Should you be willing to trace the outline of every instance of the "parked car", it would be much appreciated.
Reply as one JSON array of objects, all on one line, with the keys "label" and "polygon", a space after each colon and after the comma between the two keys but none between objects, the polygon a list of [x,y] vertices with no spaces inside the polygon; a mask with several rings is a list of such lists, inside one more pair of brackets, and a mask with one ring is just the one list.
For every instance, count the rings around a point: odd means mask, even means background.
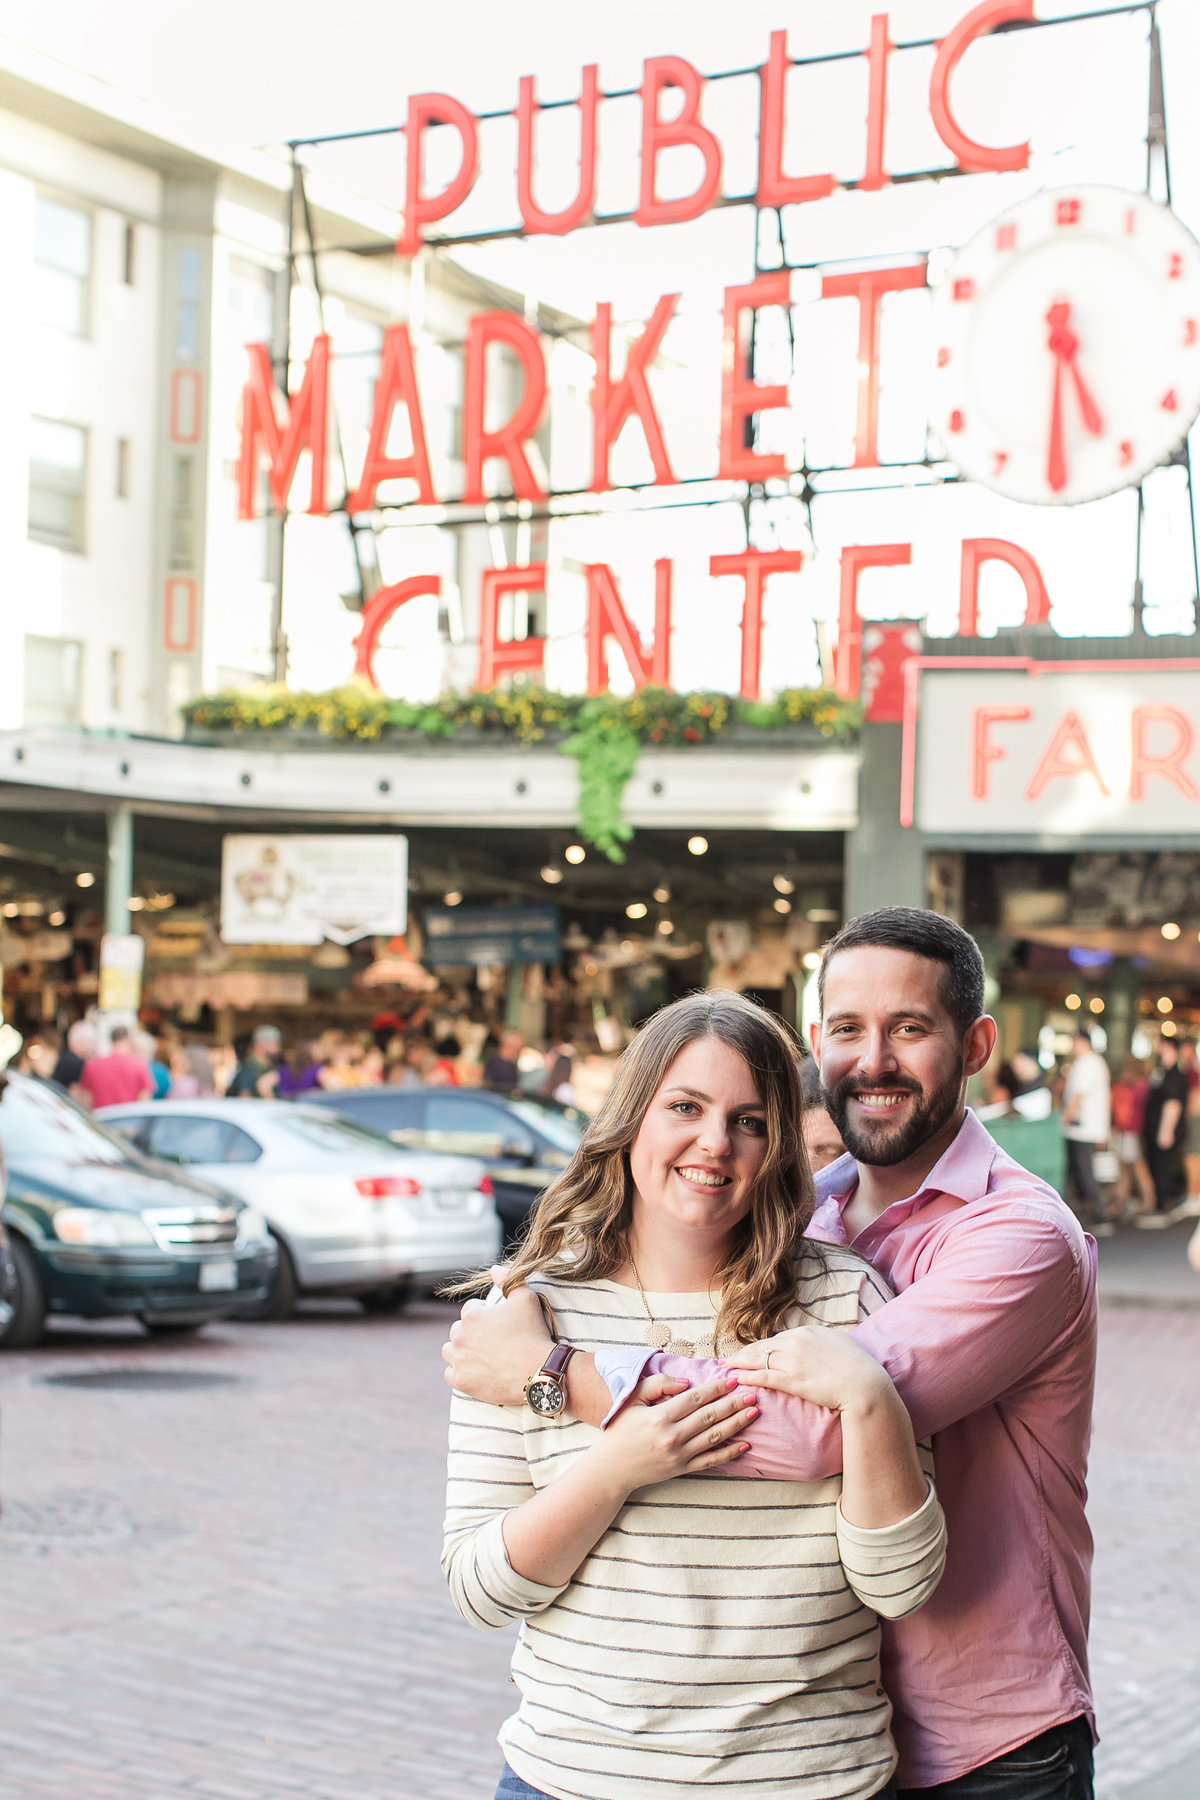
[{"label": "parked car", "polygon": [[481,1157],[491,1179],[507,1246],[519,1235],[532,1206],[547,1185],[569,1163],[588,1120],[580,1109],[538,1097],[472,1088],[385,1086],[323,1093],[312,1100],[389,1137],[394,1143],[414,1149]]},{"label": "parked car", "polygon": [[462,1273],[488,1265],[498,1252],[502,1236],[490,1185],[481,1160],[405,1151],[374,1131],[308,1104],[262,1099],[208,1099],[132,1103],[100,1109],[97,1115],[158,1163],[182,1167],[233,1191],[264,1215],[280,1250],[272,1291],[262,1310],[263,1317],[288,1317],[299,1294],[346,1294],[358,1299],[366,1311],[398,1310],[413,1292],[430,1292]]},{"label": "parked car", "polygon": [[3,1212],[14,1276],[10,1319],[0,1330],[0,1346],[26,1348],[41,1340],[47,1315],[134,1316],[152,1333],[186,1333],[248,1305],[261,1304],[269,1292],[277,1253],[262,1216],[229,1193],[148,1164],[125,1140],[93,1119],[52,1085],[12,1072],[0,1077],[0,1143],[9,1169]]}]

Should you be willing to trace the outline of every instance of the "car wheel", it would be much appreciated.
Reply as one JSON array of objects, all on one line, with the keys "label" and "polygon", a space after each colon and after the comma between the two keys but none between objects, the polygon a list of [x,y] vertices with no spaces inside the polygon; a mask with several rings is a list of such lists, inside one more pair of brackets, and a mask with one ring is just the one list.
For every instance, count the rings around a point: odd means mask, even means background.
[{"label": "car wheel", "polygon": [[360,1305],[367,1314],[394,1314],[402,1311],[412,1298],[412,1285],[406,1282],[395,1285],[370,1290],[357,1296]]},{"label": "car wheel", "polygon": [[148,1315],[140,1315],[140,1321],[146,1331],[152,1336],[161,1337],[183,1338],[196,1335],[202,1329],[207,1321],[200,1322],[176,1320]]},{"label": "car wheel", "polygon": [[294,1316],[298,1292],[294,1262],[285,1244],[276,1237],[278,1260],[267,1295],[260,1303],[238,1316],[256,1321],[282,1321]]},{"label": "car wheel", "polygon": [[12,1296],[13,1316],[0,1337],[0,1347],[7,1349],[23,1349],[33,1347],[42,1342],[47,1308],[45,1296],[35,1253],[23,1239],[14,1234],[9,1240],[15,1278]]}]

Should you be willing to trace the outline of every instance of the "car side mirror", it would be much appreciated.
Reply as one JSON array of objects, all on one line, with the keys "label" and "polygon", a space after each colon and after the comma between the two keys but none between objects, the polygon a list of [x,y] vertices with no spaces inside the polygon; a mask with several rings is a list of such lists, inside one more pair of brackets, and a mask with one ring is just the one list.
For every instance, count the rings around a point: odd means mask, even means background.
[{"label": "car side mirror", "polygon": [[529,1140],[511,1140],[504,1143],[501,1147],[500,1155],[502,1159],[512,1161],[526,1167],[531,1166],[535,1160],[535,1148]]}]

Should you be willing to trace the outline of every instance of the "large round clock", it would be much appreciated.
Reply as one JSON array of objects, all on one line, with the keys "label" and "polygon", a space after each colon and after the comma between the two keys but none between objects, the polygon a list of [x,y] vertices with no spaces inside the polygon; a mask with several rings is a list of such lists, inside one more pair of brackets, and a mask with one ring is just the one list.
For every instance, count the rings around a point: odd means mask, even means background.
[{"label": "large round clock", "polygon": [[1200,409],[1200,245],[1169,210],[1138,194],[1097,184],[1041,192],[1003,211],[957,253],[933,298],[935,371],[930,423],[947,456],[969,478],[1018,501],[1063,505],[1094,499],[1136,483],[1175,451]]}]

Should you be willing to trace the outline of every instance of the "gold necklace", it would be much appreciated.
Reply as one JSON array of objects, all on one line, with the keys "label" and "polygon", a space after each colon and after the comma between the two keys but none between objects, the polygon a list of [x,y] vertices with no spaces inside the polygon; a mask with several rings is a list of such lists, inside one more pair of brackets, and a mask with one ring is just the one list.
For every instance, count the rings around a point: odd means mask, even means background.
[{"label": "gold necklace", "polygon": [[699,1337],[693,1342],[673,1336],[671,1329],[665,1324],[654,1320],[633,1256],[630,1252],[629,1261],[648,1321],[642,1340],[649,1346],[664,1353],[681,1357],[706,1359],[730,1355],[740,1348],[739,1339],[727,1332],[722,1332],[719,1341],[716,1337],[716,1316],[714,1312],[714,1329],[712,1333]]}]

